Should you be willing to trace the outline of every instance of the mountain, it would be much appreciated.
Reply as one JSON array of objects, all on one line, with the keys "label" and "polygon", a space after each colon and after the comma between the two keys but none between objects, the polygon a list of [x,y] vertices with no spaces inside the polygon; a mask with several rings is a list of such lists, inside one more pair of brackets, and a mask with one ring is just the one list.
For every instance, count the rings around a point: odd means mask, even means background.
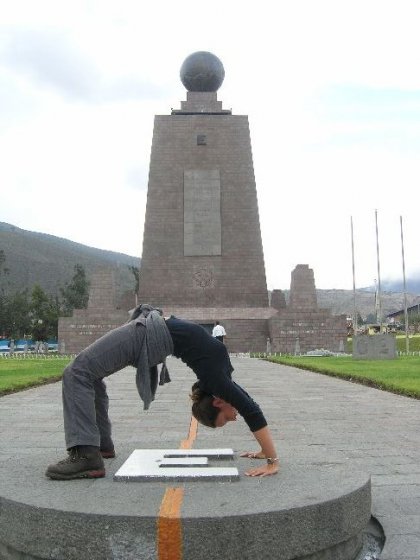
[{"label": "mountain", "polygon": [[[381,291],[392,292],[403,292],[404,290],[403,282],[394,280],[386,280],[381,282]],[[417,276],[416,278],[406,278],[406,289],[407,293],[416,294],[420,294],[420,280]],[[372,287],[371,289],[373,290],[376,288]]]},{"label": "mountain", "polygon": [[0,222],[0,250],[4,252],[5,258],[4,266],[9,270],[9,274],[0,276],[1,286],[7,294],[27,288],[31,290],[35,284],[39,284],[44,291],[52,295],[60,295],[60,289],[70,282],[74,274],[74,267],[77,263],[83,266],[88,277],[99,267],[109,267],[113,269],[118,289],[118,296],[134,290],[135,282],[134,276],[129,267],[139,267],[141,259],[120,253],[93,248],[51,235],[24,230],[9,224]]},{"label": "mountain", "polygon": [[[345,314],[352,317],[354,312],[354,306],[361,317],[365,318],[369,315],[375,315],[375,291],[367,289],[357,289],[354,297],[353,290],[339,290],[317,290],[317,299],[319,307],[329,309],[334,315]],[[404,309],[404,292],[381,291],[381,296],[380,301],[383,319],[390,314],[398,311]],[[420,296],[416,294],[406,293],[407,307],[409,307],[420,304]]]},{"label": "mountain", "polygon": [[[134,277],[129,267],[139,267],[141,259],[123,254],[94,248],[51,235],[24,230],[6,223],[0,222],[0,250],[4,251],[6,259],[5,265],[9,270],[9,275],[0,277],[1,287],[8,293],[27,288],[31,290],[35,284],[39,284],[45,292],[53,295],[60,294],[59,289],[73,278],[75,264],[81,264],[85,269],[88,277],[96,268],[106,266],[114,270],[118,292],[117,296],[122,296],[125,292],[134,290]],[[354,297],[352,290],[317,290],[318,307],[330,309],[333,314],[353,315]],[[381,304],[383,317],[404,308],[404,296],[401,286],[395,283],[396,291],[391,290],[392,284],[384,282],[381,286]],[[363,318],[375,313],[375,287],[356,290],[356,309]],[[412,293],[407,294],[407,307],[420,303],[420,287],[416,290],[416,284],[409,280],[406,285],[412,289]],[[284,290],[287,302],[288,290]]]}]

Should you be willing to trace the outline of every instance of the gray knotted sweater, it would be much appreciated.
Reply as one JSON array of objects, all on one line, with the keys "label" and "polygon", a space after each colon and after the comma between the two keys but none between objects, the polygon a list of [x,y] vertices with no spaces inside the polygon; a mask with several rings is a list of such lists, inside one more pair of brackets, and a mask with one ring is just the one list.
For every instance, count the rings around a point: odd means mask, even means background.
[{"label": "gray knotted sweater", "polygon": [[169,375],[166,367],[165,360],[167,356],[173,353],[173,341],[162,315],[162,311],[147,304],[140,304],[131,314],[130,320],[143,325],[146,329],[145,342],[142,346],[137,366],[136,381],[137,389],[144,404],[144,410],[148,409],[155,396],[158,383],[158,377],[157,364],[163,363],[161,375],[160,384],[170,381]]}]

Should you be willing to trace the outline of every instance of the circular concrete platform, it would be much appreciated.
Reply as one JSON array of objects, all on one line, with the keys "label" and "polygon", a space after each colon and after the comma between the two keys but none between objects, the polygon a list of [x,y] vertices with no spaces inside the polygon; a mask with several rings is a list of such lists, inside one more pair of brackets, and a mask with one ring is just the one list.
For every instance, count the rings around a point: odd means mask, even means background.
[{"label": "circular concrete platform", "polygon": [[[366,474],[351,472],[341,465],[327,464],[306,467],[291,463],[284,466],[278,475],[262,479],[245,477],[244,471],[257,462],[236,458],[222,465],[238,467],[241,479],[230,482],[115,482],[113,476],[134,449],[121,448],[117,458],[106,462],[107,476],[99,480],[51,481],[44,476],[47,460],[43,453],[8,463],[7,476],[3,477],[0,494],[0,557],[9,560],[51,559],[66,560],[85,558],[92,560],[197,560],[275,558],[280,560],[333,558],[337,560],[354,560],[361,549],[363,534],[371,515],[370,479]],[[177,504],[165,509],[163,504],[172,491],[176,497]]]}]

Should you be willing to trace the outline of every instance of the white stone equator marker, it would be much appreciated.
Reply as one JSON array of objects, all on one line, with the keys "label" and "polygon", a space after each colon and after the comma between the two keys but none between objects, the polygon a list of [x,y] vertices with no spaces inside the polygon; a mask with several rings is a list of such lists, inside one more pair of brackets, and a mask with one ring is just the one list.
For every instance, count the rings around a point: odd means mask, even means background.
[{"label": "white stone equator marker", "polygon": [[232,449],[138,449],[133,451],[126,461],[114,475],[114,481],[171,481],[208,480],[218,480],[231,481],[239,479],[239,473],[237,468],[219,467],[208,466],[209,459],[233,459],[234,454]]}]

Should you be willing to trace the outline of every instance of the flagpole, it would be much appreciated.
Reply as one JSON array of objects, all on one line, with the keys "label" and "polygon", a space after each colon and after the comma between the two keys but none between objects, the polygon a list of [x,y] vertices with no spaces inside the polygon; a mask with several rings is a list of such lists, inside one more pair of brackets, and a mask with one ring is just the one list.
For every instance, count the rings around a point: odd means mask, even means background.
[{"label": "flagpole", "polygon": [[380,269],[380,265],[379,246],[378,225],[377,210],[375,210],[376,237],[377,264],[378,279],[377,310],[378,308],[377,315],[377,321],[380,326],[380,333],[382,333],[382,320],[381,297],[381,292]]},{"label": "flagpole", "polygon": [[351,217],[351,240],[352,262],[352,267],[353,289],[353,336],[357,335],[357,327],[358,329],[357,320],[356,297],[355,271],[355,267],[354,246],[353,221],[352,215]]},{"label": "flagpole", "polygon": [[403,278],[404,300],[404,306],[405,328],[405,342],[406,352],[408,355],[409,349],[409,340],[408,321],[407,298],[406,284],[405,265],[404,244],[403,227],[403,223],[402,216],[400,216],[401,245],[402,253],[402,264]]}]

